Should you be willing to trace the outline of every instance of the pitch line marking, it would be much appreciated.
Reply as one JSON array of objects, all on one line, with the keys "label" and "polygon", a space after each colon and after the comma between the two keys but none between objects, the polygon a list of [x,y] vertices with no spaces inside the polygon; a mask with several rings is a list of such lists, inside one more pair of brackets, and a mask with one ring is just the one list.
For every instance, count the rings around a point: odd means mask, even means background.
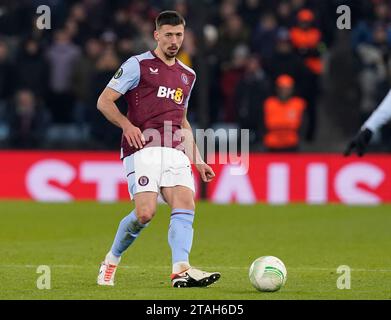
[{"label": "pitch line marking", "polygon": [[[162,270],[171,269],[171,266],[150,266],[142,265],[144,266],[134,265],[120,265],[119,268],[130,269],[143,269],[147,268],[151,269],[158,269]],[[308,267],[290,267],[289,270],[303,272],[314,271],[335,271],[335,268]],[[208,269],[243,270],[248,270],[250,267],[240,266],[194,266],[196,267]],[[99,264],[95,265],[53,265],[47,264],[53,268],[71,268],[80,269],[95,268],[99,268]],[[391,272],[391,269],[378,269],[352,268],[351,271],[356,272]],[[2,265],[0,263],[0,268],[36,268],[40,265],[18,265],[20,264]]]}]

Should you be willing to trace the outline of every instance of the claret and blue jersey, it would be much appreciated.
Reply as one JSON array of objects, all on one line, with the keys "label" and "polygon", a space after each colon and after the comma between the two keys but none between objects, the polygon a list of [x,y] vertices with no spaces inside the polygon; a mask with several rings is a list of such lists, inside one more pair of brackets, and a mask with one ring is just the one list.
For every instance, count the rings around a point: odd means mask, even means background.
[{"label": "claret and blue jersey", "polygon": [[[107,86],[123,95],[128,105],[128,110],[127,117],[132,124],[140,128],[142,132],[148,129],[157,129],[161,135],[159,146],[169,146],[175,148],[182,142],[177,139],[172,139],[176,130],[180,129],[185,111],[195,82],[196,76],[195,71],[185,65],[176,58],[175,65],[169,66],[165,63],[151,50],[142,54],[129,58],[119,69]],[[121,157],[123,158],[137,151],[137,149],[129,146],[128,142],[122,136],[121,149]],[[172,134],[170,140],[164,134],[164,123],[170,123]],[[147,146],[155,146],[154,141],[147,141]]]}]

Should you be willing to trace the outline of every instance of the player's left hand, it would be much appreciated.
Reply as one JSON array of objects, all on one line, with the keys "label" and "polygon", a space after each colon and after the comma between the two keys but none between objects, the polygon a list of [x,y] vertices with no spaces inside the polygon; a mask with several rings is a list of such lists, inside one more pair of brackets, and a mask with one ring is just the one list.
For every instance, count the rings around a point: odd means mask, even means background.
[{"label": "player's left hand", "polygon": [[215,176],[215,174],[211,167],[205,163],[200,163],[202,164],[197,164],[196,167],[200,174],[203,181],[204,182],[210,182]]}]

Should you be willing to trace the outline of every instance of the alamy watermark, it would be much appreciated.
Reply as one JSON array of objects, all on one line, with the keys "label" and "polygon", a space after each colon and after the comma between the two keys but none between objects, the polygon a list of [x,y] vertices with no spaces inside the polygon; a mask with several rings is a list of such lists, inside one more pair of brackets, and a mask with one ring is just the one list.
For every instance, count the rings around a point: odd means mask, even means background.
[{"label": "alamy watermark", "polygon": [[[230,175],[243,175],[247,174],[249,167],[249,129],[225,129],[221,128],[216,130],[210,129],[196,129],[195,134],[189,129],[175,129],[171,121],[164,121],[163,132],[156,129],[150,128],[143,131],[142,134],[147,144],[143,147],[160,146],[169,147],[184,151],[193,161],[195,165],[203,163],[204,159],[209,164],[230,164]],[[160,163],[158,158],[152,157],[147,153],[140,153],[143,162],[149,164]],[[180,159],[169,159],[174,166],[176,161],[181,160]],[[199,154],[196,151],[198,146]]]},{"label": "alamy watermark", "polygon": [[339,30],[351,30],[352,22],[351,12],[351,8],[347,5],[341,5],[337,7],[336,13],[339,14],[338,19],[337,17],[336,25]]},{"label": "alamy watermark", "polygon": [[39,15],[36,21],[36,27],[40,30],[47,30],[51,29],[51,10],[49,6],[45,5],[41,5],[37,7],[36,13],[39,14]]},{"label": "alamy watermark", "polygon": [[47,289],[51,289],[51,270],[49,266],[45,265],[39,265],[36,271],[37,274],[41,274],[38,278],[36,282],[36,285],[38,289],[42,290]]},{"label": "alamy watermark", "polygon": [[341,274],[338,278],[336,284],[338,289],[342,290],[347,289],[351,289],[351,269],[349,266],[345,265],[342,265],[337,268],[337,273],[340,274]]}]

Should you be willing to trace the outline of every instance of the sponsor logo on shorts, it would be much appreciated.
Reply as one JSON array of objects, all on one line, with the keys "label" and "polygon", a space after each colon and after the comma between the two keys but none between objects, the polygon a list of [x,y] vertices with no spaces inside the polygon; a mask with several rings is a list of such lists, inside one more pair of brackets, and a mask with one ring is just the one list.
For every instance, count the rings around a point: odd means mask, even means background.
[{"label": "sponsor logo on shorts", "polygon": [[141,186],[146,186],[149,182],[149,178],[145,176],[141,176],[138,180],[138,184]]}]

